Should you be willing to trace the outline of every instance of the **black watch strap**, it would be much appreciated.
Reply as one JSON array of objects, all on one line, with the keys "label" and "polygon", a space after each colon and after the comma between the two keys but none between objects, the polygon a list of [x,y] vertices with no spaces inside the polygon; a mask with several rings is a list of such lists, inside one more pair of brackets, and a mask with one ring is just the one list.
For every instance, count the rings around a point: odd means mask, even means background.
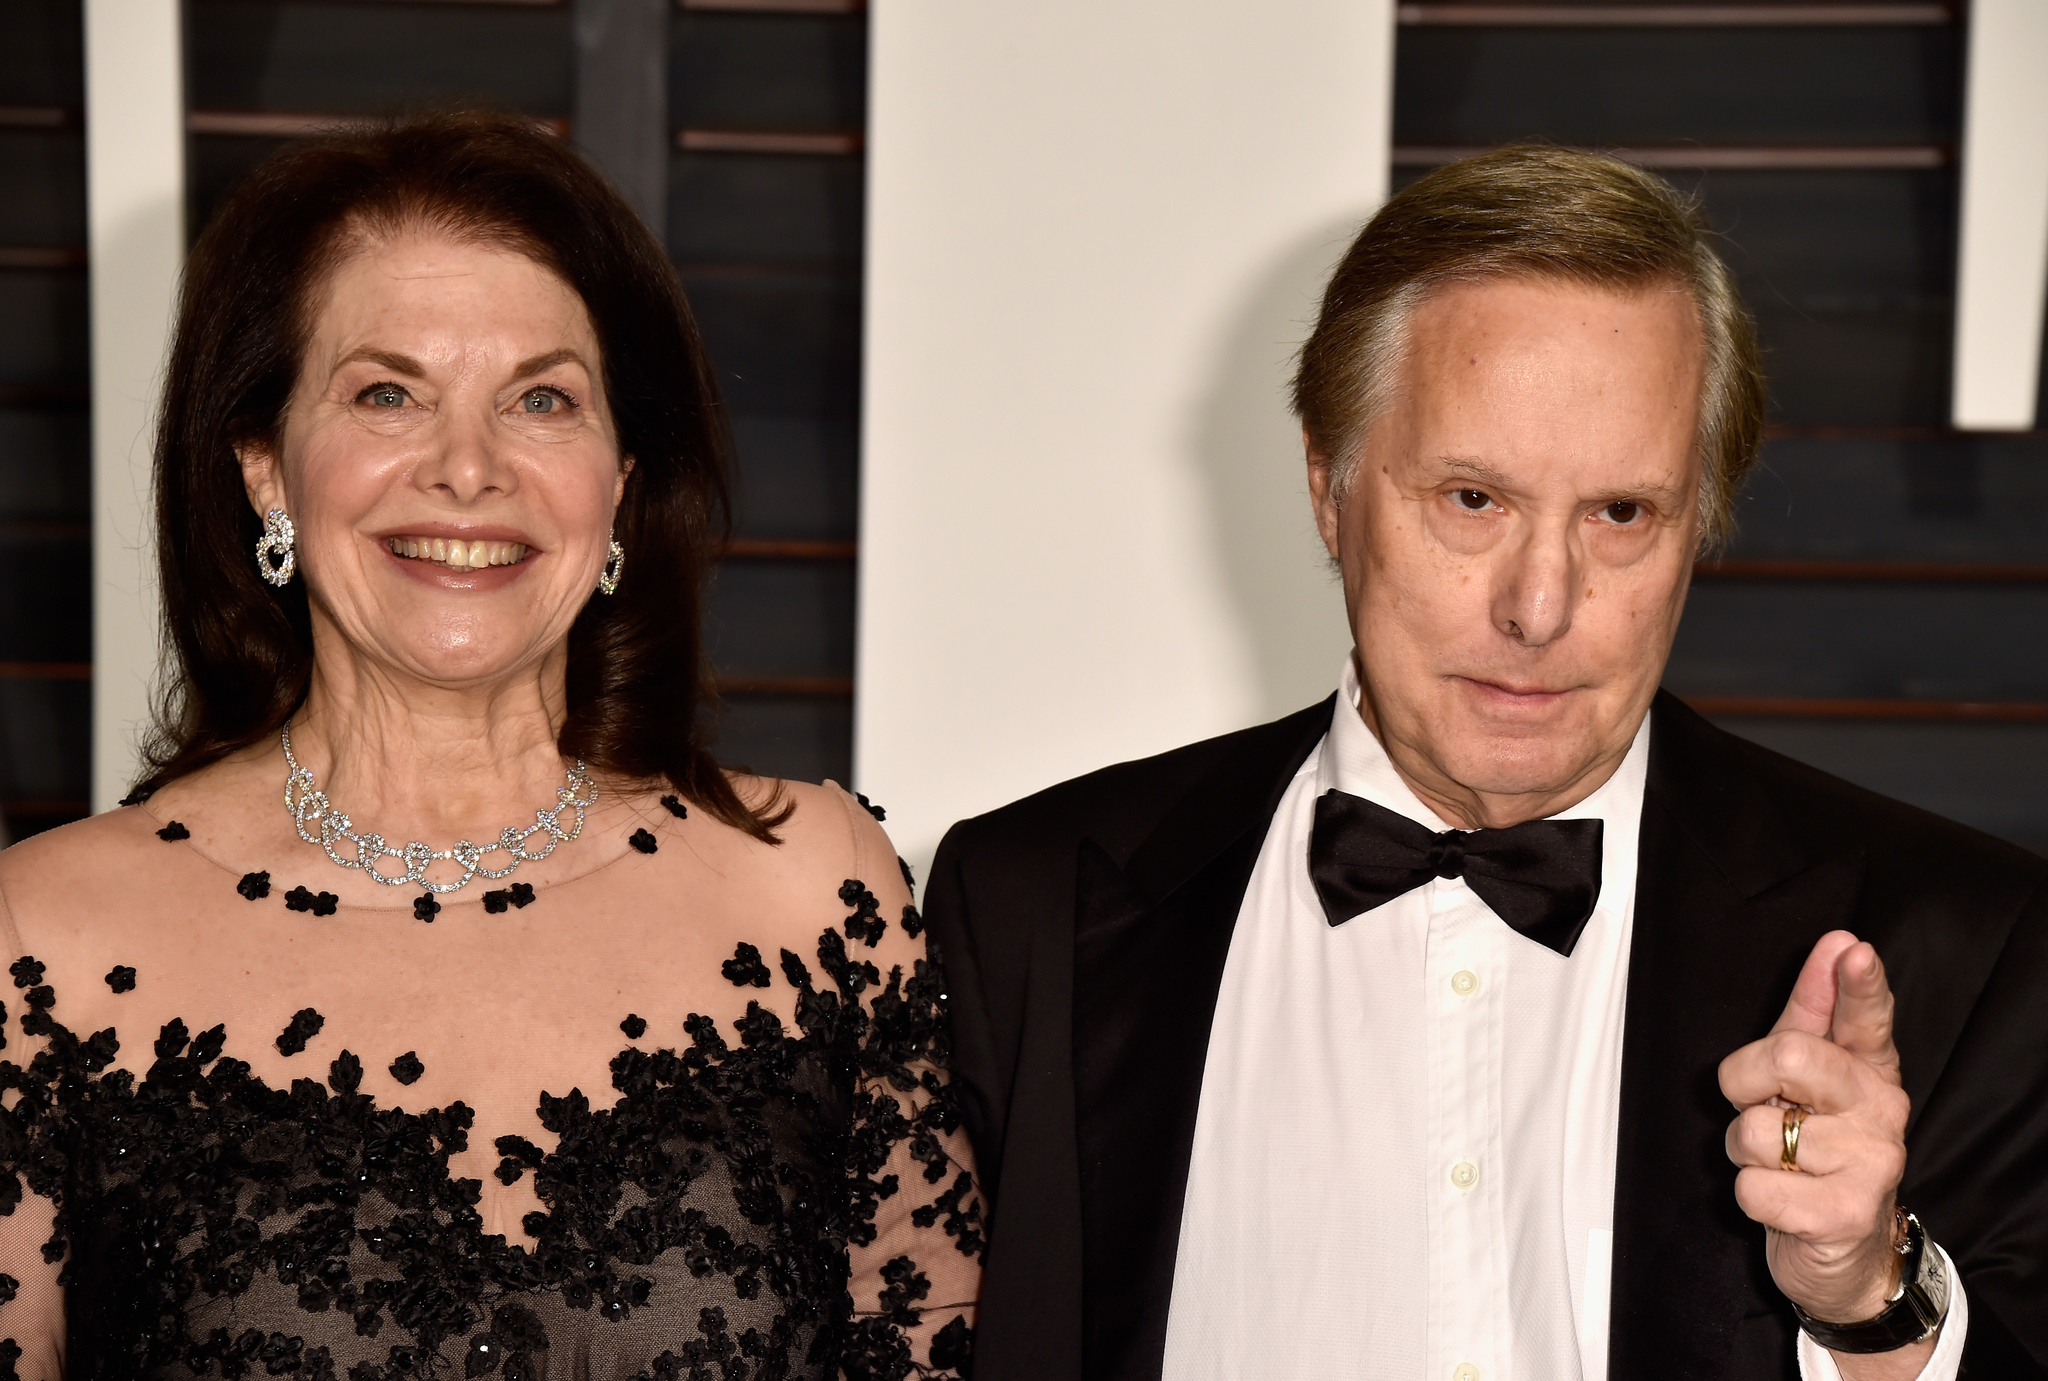
[{"label": "black watch strap", "polygon": [[1900,1210],[1906,1237],[1898,1249],[1903,1258],[1900,1290],[1877,1316],[1855,1323],[1831,1323],[1814,1319],[1794,1304],[1794,1311],[1802,1330],[1824,1348],[1841,1353],[1865,1354],[1892,1351],[1926,1339],[1939,1329],[1947,1313],[1950,1291],[1948,1274],[1939,1251],[1931,1249],[1918,1218]]}]

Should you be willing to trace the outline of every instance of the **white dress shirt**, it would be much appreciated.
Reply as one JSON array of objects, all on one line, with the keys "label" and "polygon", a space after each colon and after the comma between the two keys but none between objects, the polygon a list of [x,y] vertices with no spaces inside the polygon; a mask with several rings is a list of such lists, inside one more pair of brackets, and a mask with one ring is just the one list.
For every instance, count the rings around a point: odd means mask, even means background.
[{"label": "white dress shirt", "polygon": [[[1166,1381],[1328,1377],[1447,1381],[1604,1381],[1626,984],[1650,728],[1646,721],[1615,775],[1583,801],[1553,818],[1604,821],[1601,889],[1594,911],[1569,958],[1510,929],[1459,879],[1436,879],[1338,927],[1327,923],[1306,866],[1316,799],[1331,788],[1364,798],[1439,832],[1451,827],[1410,792],[1357,712],[1359,685],[1348,658],[1333,727],[1284,792],[1246,891],[1224,970],[1205,1067],[1174,1279],[1164,1366]],[[1922,1381],[1953,1381],[1967,1316],[1958,1281],[1947,1327]],[[1809,1381],[1836,1381],[1831,1357],[1801,1337],[1800,1368]]]}]

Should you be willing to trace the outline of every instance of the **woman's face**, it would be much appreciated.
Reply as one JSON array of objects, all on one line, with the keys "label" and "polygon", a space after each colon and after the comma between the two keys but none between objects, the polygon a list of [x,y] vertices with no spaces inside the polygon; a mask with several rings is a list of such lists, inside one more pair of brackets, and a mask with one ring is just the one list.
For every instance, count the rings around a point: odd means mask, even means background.
[{"label": "woman's face", "polygon": [[537,665],[558,647],[598,581],[626,471],[605,397],[596,334],[580,297],[553,273],[518,253],[422,232],[366,244],[335,268],[318,300],[299,378],[288,402],[276,454],[251,449],[241,456],[250,496],[259,513],[281,506],[296,525],[298,562],[315,614],[357,652],[388,668],[444,685],[481,682]]}]

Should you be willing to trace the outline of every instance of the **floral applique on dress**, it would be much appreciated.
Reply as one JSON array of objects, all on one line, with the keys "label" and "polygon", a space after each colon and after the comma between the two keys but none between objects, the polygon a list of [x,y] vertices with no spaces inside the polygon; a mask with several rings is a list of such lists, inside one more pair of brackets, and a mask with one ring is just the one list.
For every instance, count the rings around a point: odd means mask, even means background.
[{"label": "floral applique on dress", "polygon": [[[25,1066],[0,1058],[1,1212],[12,1214],[27,1191],[56,1205],[56,1230],[42,1251],[68,1292],[69,1377],[217,1377],[344,1381],[614,1374],[642,1381],[878,1381],[966,1374],[973,1344],[964,1301],[934,1288],[936,1253],[978,1261],[984,1226],[973,1180],[944,1150],[960,1124],[945,1066],[944,982],[934,960],[884,974],[854,951],[882,922],[865,888],[849,882],[847,923],[820,936],[811,964],[785,949],[776,968],[797,990],[793,1028],[753,1001],[729,1027],[693,1015],[656,1050],[626,1047],[610,1063],[616,1106],[599,1110],[579,1091],[538,1096],[551,1151],[515,1135],[496,1139],[500,1182],[530,1177],[539,1203],[519,1244],[483,1230],[480,1181],[451,1176],[448,1158],[468,1147],[476,1116],[463,1102],[417,1110],[383,1106],[361,1091],[365,1060],[344,1048],[279,1089],[225,1051],[223,1026],[193,1036],[179,1019],[161,1028],[145,1075],[109,1067],[121,1046],[112,1028],[82,1039],[54,1019],[57,997],[32,957],[12,966],[29,1008],[19,1025],[45,1045]],[[848,1249],[876,1241],[881,1206],[922,1239],[919,1254],[890,1257],[866,1298],[851,1297]],[[725,976],[748,989],[773,981],[760,951],[739,945]],[[325,1020],[309,1006],[275,1040],[295,1056],[319,1040]],[[389,1065],[401,1085],[417,1082],[425,1066],[410,1050]],[[917,1169],[901,1178],[887,1169],[899,1147]],[[0,1337],[15,1283],[0,1277]],[[20,1350],[0,1341],[0,1376]]]}]

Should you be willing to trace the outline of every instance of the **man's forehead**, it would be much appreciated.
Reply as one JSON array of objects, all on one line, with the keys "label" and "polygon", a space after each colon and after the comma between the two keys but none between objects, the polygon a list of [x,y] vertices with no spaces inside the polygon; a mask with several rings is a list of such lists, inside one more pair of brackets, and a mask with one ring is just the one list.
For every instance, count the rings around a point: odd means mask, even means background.
[{"label": "man's forehead", "polygon": [[1457,285],[1419,307],[1412,322],[1394,410],[1406,414],[1407,455],[1445,474],[1500,480],[1540,460],[1546,469],[1598,460],[1602,470],[1624,464],[1641,484],[1681,479],[1691,471],[1703,368],[1698,321],[1685,294],[1617,292],[1575,284],[1507,279],[1497,283]]},{"label": "man's forehead", "polygon": [[1660,282],[1611,286],[1548,278],[1505,276],[1445,284],[1432,291],[1411,309],[1405,332],[1410,351],[1427,353],[1447,347],[1494,349],[1537,342],[1586,343],[1602,336],[1640,345],[1655,342],[1693,361],[1704,342],[1697,302],[1683,285]]}]

